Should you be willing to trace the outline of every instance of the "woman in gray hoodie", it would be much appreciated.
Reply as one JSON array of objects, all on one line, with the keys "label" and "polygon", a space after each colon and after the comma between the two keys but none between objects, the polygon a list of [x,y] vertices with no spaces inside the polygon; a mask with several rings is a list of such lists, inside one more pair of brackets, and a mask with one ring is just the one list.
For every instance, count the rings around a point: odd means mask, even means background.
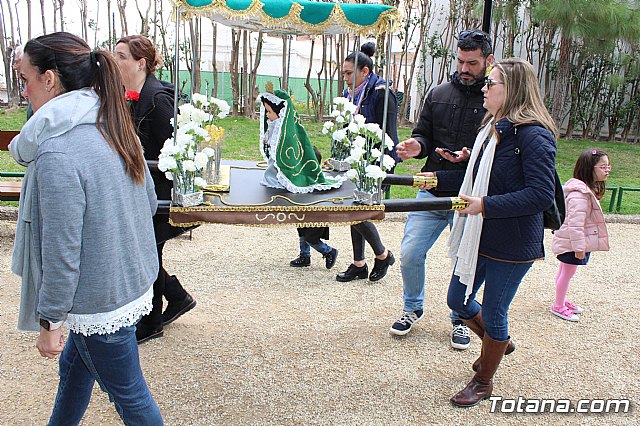
[{"label": "woman in gray hoodie", "polygon": [[[154,188],[124,97],[123,83],[116,65],[109,52],[92,51],[82,39],[68,33],[59,32],[39,37],[26,43],[19,75],[24,83],[24,94],[36,112],[9,147],[15,159],[28,168],[23,185],[12,267],[13,271],[22,276],[21,307],[18,328],[25,330],[40,330],[36,345],[42,356],[52,358],[60,354],[58,391],[49,425],[78,424],[86,410],[95,380],[108,393],[125,424],[152,425],[162,424],[161,414],[147,386],[140,367],[135,334],[135,321],[151,310],[152,286],[158,271],[156,256],[152,220],[157,204]],[[70,330],[65,344],[62,325]]]}]

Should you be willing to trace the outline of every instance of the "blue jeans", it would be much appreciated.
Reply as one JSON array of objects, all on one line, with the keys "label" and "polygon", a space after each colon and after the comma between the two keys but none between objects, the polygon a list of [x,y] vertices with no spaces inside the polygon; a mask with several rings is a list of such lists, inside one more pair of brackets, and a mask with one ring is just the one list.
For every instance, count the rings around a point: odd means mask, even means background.
[{"label": "blue jeans", "polygon": [[[466,286],[460,282],[458,276],[452,275],[447,297],[449,307],[459,313],[461,318],[470,319],[474,317],[481,311],[486,333],[494,340],[500,341],[509,340],[508,325],[508,310],[523,278],[534,262],[520,263],[515,263],[495,260],[479,255],[476,270],[473,289],[466,304],[464,303]],[[483,283],[485,284],[482,305],[475,300],[477,292]]]},{"label": "blue jeans", "polygon": [[[427,253],[447,226],[451,229],[453,221],[453,211],[418,211],[409,213],[404,232],[401,249],[401,271],[403,280],[404,296],[404,311],[413,311],[423,309],[425,282],[425,265]],[[434,197],[431,193],[425,190],[420,190],[416,198],[421,199]],[[459,321],[459,317],[453,310],[450,314],[452,323]],[[446,269],[450,266],[447,262]]]},{"label": "blue jeans", "polygon": [[332,247],[331,247],[319,239],[318,243],[310,243],[306,241],[304,237],[299,237],[300,249],[300,255],[303,256],[310,257],[310,248],[312,247],[318,252],[322,254],[326,254],[332,251]]},{"label": "blue jeans", "polygon": [[70,332],[59,362],[59,371],[60,381],[52,414],[48,424],[52,426],[57,425],[77,425],[81,420],[89,403],[94,383],[98,382],[102,390],[108,394],[123,422],[127,425],[163,425],[162,416],[148,388],[140,366],[134,326],[122,328],[112,334],[85,336]]}]

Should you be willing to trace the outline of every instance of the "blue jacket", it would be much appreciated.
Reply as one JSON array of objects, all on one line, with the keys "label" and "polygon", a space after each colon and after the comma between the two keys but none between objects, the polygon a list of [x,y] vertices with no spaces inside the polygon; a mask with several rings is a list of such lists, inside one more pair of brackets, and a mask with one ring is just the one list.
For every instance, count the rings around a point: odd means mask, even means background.
[{"label": "blue jacket", "polygon": [[[384,116],[384,98],[386,81],[381,77],[376,74],[372,74],[370,80],[365,88],[359,113],[365,117],[367,123],[376,123],[382,128]],[[387,113],[387,134],[394,140],[394,148],[392,152],[386,151],[386,153],[394,158],[398,163],[398,159],[395,148],[398,143],[397,128],[397,120],[398,108],[396,94],[390,87],[389,92],[389,97]],[[348,96],[348,92],[346,89],[343,94],[344,98]]]},{"label": "blue jacket", "polygon": [[[517,262],[525,262],[544,258],[543,237],[544,233],[542,212],[551,206],[554,200],[556,143],[553,135],[543,127],[536,125],[526,125],[516,126],[506,119],[502,119],[496,125],[498,140],[491,172],[487,196],[483,197],[483,211],[484,219],[479,250],[479,254],[498,260]],[[438,172],[438,179],[449,180],[460,178],[460,173],[453,172]],[[474,173],[475,178],[480,161],[476,161]]]}]

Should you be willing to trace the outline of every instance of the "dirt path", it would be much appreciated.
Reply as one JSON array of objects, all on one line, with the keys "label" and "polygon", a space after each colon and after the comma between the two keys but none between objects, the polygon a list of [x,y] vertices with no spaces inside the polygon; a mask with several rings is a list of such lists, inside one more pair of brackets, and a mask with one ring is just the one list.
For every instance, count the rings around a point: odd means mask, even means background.
[{"label": "dirt path", "polygon": [[[193,311],[165,329],[165,336],[140,346],[141,360],[146,377],[168,425],[284,425],[529,424],[557,423],[566,424],[637,424],[639,343],[637,298],[640,272],[639,225],[610,224],[612,252],[594,254],[588,267],[580,268],[570,291],[571,298],[587,308],[580,323],[567,323],[548,313],[554,293],[553,279],[558,263],[553,257],[537,263],[525,279],[510,310],[511,332],[518,344],[517,352],[505,359],[496,377],[494,394],[506,398],[631,399],[632,409],[628,414],[491,414],[489,401],[469,410],[450,407],[447,399],[471,378],[470,364],[479,353],[479,341],[475,337],[468,352],[457,352],[449,347],[449,322],[445,296],[451,269],[445,254],[447,235],[442,235],[427,261],[428,286],[425,318],[404,338],[391,337],[387,330],[402,310],[402,282],[398,262],[382,282],[357,281],[344,284],[334,281],[335,273],[347,267],[351,253],[348,227],[332,228],[330,243],[340,250],[335,270],[326,271],[319,255],[313,256],[311,268],[290,269],[287,262],[297,254],[297,235],[293,229],[269,229],[207,225],[193,232],[193,241],[181,237],[165,246],[166,270],[177,275],[199,303]],[[20,279],[9,272],[13,224],[0,221],[0,332],[5,340],[0,351],[0,425],[45,424],[50,413],[57,384],[57,362],[41,358],[34,347],[35,336],[15,330],[19,297]],[[106,395],[96,388],[83,425],[121,424]],[[403,222],[385,222],[379,227],[386,245],[399,256]],[[546,242],[550,254],[550,233]]]}]

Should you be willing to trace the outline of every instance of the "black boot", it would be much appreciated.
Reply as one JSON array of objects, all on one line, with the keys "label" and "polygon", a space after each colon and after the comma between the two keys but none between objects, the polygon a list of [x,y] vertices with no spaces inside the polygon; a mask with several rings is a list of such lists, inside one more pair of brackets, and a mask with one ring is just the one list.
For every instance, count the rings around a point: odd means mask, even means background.
[{"label": "black boot", "polygon": [[330,252],[323,254],[323,258],[325,258],[325,264],[327,269],[331,269],[335,264],[337,257],[338,252],[336,248],[332,248]]},{"label": "black boot", "polygon": [[395,263],[395,258],[390,250],[389,252],[388,250],[386,258],[381,260],[376,258],[374,264],[374,266],[369,277],[369,281],[377,281],[383,278],[387,273],[388,268]]},{"label": "black boot", "polygon": [[163,333],[162,316],[162,301],[163,293],[166,277],[166,272],[161,268],[158,277],[154,283],[153,287],[152,310],[150,313],[141,318],[139,322],[136,325],[136,339],[139,344],[154,338],[162,337]]},{"label": "black boot", "polygon": [[168,300],[167,307],[162,314],[162,326],[166,325],[174,321],[184,314],[192,309],[196,306],[196,302],[190,294],[186,292],[175,275],[167,277],[165,288],[165,296]]},{"label": "black boot", "polygon": [[340,273],[336,276],[336,280],[340,282],[348,282],[352,281],[356,279],[366,279],[368,276],[368,267],[366,264],[362,267],[358,267],[353,264],[350,264],[346,271]]},{"label": "black boot", "polygon": [[299,255],[295,260],[290,261],[290,266],[295,267],[303,267],[310,266],[311,262],[311,260],[310,256]]}]

